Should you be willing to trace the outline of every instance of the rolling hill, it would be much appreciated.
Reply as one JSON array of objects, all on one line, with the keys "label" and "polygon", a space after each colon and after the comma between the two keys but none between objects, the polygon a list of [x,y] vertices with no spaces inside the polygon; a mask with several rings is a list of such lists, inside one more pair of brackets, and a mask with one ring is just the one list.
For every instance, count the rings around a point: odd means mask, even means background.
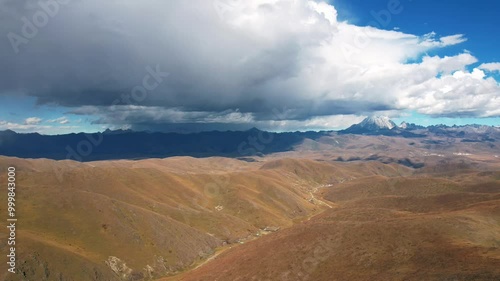
[{"label": "rolling hill", "polygon": [[500,184],[498,172],[490,176],[473,173],[467,175],[480,183],[473,184],[428,177],[390,178],[379,176],[358,179],[330,187],[325,193],[325,197],[331,200],[335,207],[309,220],[269,236],[226,251],[204,266],[180,276],[161,280],[290,280],[469,280],[498,280],[500,276]]},{"label": "rolling hill", "polygon": [[[79,163],[71,161],[34,160],[0,157],[0,169],[5,170],[8,164],[15,166],[18,173],[17,183],[18,187],[17,201],[19,225],[19,273],[18,280],[140,280],[175,274],[193,267],[227,245],[237,245],[282,228],[289,227],[329,208],[328,204],[316,196],[322,186],[367,174],[360,168],[367,164],[348,164],[288,159],[253,162],[219,158],[198,159],[186,157],[132,161],[126,160]],[[397,167],[374,162],[368,165],[379,168],[386,173],[395,173]],[[1,211],[5,214],[5,207],[1,205]],[[0,194],[3,201],[7,194]],[[3,174],[0,181],[7,180]]]},{"label": "rolling hill", "polygon": [[[241,159],[214,157],[199,158],[179,157],[156,159],[79,162],[70,160],[26,159],[0,156],[0,171],[15,165],[17,172],[18,264],[16,277],[8,275],[5,262],[0,267],[2,280],[97,280],[336,280],[498,280],[500,264],[500,162],[489,145],[457,141],[448,145],[397,137],[353,135],[329,135],[296,145],[291,151]],[[0,193],[0,200],[6,202],[7,193]],[[0,174],[0,182],[6,182],[6,174]],[[0,211],[5,214],[7,205],[0,205]],[[2,231],[0,239],[6,239],[8,234]],[[2,243],[1,250],[7,252],[7,245]]]}]

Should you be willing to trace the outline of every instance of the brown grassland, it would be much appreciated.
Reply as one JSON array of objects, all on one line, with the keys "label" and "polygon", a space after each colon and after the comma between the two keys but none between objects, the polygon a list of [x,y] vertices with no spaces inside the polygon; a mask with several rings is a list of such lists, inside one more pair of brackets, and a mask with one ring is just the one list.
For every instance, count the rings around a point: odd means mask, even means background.
[{"label": "brown grassland", "polygon": [[[278,155],[256,158],[255,163],[218,157],[198,159],[186,157],[161,159],[106,161],[82,163],[67,161],[38,160],[0,157],[0,171],[6,171],[7,166],[15,166],[17,171],[17,275],[8,274],[5,260],[0,266],[0,280],[304,280],[500,280],[500,167],[498,162],[473,159],[469,161],[481,161],[481,165],[464,165],[465,161],[429,162],[424,168],[416,169],[393,163],[385,164],[375,161],[338,162],[312,152],[293,155]],[[0,211],[6,216],[6,191],[0,194]],[[1,243],[1,253],[7,253],[7,244]],[[5,242],[8,234],[3,230],[0,239]],[[6,183],[6,173],[0,175],[0,182]]]}]

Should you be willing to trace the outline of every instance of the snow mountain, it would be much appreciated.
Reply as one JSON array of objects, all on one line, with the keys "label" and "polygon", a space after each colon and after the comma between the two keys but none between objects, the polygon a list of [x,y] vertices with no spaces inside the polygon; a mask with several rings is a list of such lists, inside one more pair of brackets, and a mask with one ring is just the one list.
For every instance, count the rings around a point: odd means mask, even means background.
[{"label": "snow mountain", "polygon": [[391,129],[397,126],[396,125],[391,119],[385,116],[372,116],[374,117],[370,117],[366,118],[360,123],[358,125],[363,128],[370,130]]},{"label": "snow mountain", "polygon": [[393,128],[397,128],[397,125],[389,118],[385,116],[374,116],[365,118],[361,123],[355,124],[344,130],[339,133],[362,134],[377,134],[380,132],[390,132]]}]

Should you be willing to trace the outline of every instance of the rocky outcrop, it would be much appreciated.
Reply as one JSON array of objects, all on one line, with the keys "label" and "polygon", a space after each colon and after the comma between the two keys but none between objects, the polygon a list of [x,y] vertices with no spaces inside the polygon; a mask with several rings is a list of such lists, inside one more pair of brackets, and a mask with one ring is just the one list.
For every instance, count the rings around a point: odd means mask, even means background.
[{"label": "rocky outcrop", "polygon": [[120,279],[123,280],[131,280],[133,270],[127,266],[125,262],[118,258],[113,256],[110,256],[106,262],[105,262],[115,274],[117,274]]}]

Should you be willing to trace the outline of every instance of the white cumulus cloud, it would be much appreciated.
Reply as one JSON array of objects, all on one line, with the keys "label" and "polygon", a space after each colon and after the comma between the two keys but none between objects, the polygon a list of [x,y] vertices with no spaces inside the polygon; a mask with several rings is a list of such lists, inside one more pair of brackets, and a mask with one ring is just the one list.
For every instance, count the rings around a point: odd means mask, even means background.
[{"label": "white cumulus cloud", "polygon": [[41,118],[35,117],[32,117],[25,119],[24,124],[27,125],[36,125],[41,124],[39,123],[43,120]]},{"label": "white cumulus cloud", "polygon": [[494,63],[485,63],[481,64],[478,68],[490,71],[500,71],[500,63],[496,62]]},{"label": "white cumulus cloud", "polygon": [[[429,51],[459,44],[468,39],[461,33],[439,35],[431,30],[426,34],[411,34],[396,30],[387,30],[339,21],[337,8],[325,1],[299,0],[208,0],[134,1],[130,0],[88,1],[70,1],[30,43],[20,45],[21,54],[14,57],[8,40],[1,41],[0,65],[7,69],[0,78],[0,94],[18,91],[36,97],[39,104],[54,104],[71,108],[74,114],[89,115],[95,123],[146,128],[150,125],[187,123],[268,124],[277,121],[308,128],[340,121],[333,116],[349,116],[351,120],[376,112],[413,110],[430,115],[462,116],[467,115],[480,117],[500,116],[498,101],[500,86],[486,71],[498,71],[498,64],[486,62],[474,70],[468,71],[478,60],[468,52],[446,56],[426,56]],[[120,101],[121,108],[112,107],[113,102],[142,83],[147,75],[146,66],[156,66],[171,74],[148,93],[146,99],[133,103],[141,109]],[[22,33],[20,18],[33,12],[22,8],[26,0],[0,0],[9,7],[17,7],[0,19],[0,31]],[[278,120],[274,112],[286,107]],[[392,17],[404,17],[406,10]]]}]

